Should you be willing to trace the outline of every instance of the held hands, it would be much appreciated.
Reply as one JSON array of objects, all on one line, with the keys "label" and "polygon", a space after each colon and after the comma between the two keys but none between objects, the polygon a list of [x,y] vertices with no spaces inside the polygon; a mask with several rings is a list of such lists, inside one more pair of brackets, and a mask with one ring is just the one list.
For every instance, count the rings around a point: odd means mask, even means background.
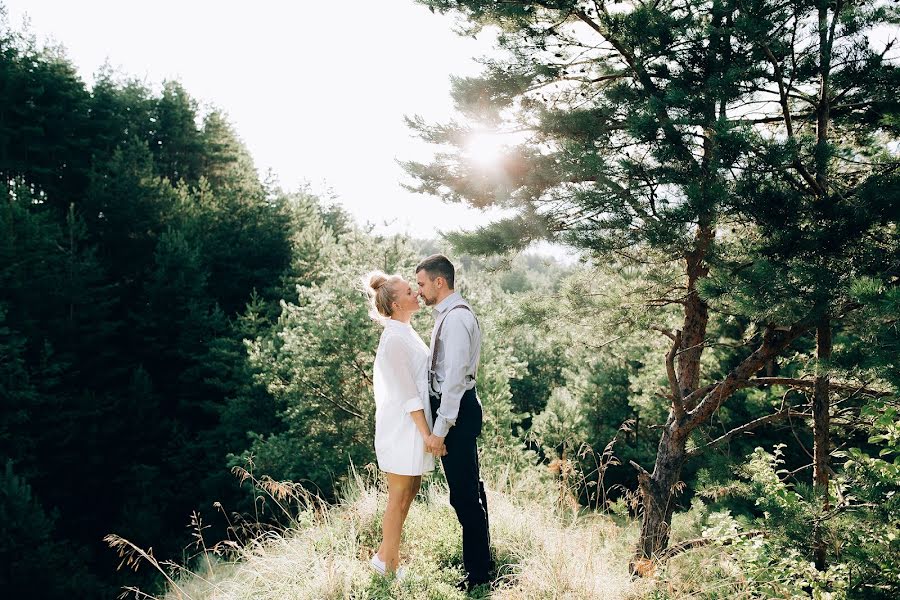
[{"label": "held hands", "polygon": [[430,433],[425,439],[426,451],[433,454],[434,456],[439,457],[445,456],[447,452],[443,437],[440,437]]}]

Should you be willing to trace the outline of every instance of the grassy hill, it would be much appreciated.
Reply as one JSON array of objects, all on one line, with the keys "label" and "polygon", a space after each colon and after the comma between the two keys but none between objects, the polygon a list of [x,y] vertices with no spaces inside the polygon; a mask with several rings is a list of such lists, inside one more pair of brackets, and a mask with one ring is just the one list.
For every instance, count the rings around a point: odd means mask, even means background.
[{"label": "grassy hill", "polygon": [[[121,538],[110,537],[111,545],[120,548],[127,562],[148,560],[164,572],[169,583],[162,600],[228,600],[373,599],[446,600],[470,598],[523,599],[749,598],[760,597],[734,557],[720,547],[703,548],[680,556],[647,578],[634,580],[628,573],[628,563],[638,532],[638,522],[597,513],[573,510],[560,502],[552,486],[530,479],[490,478],[488,490],[492,543],[498,559],[498,573],[492,591],[484,587],[466,595],[453,586],[462,576],[460,530],[440,475],[426,482],[408,517],[401,553],[409,575],[402,581],[374,575],[366,563],[379,542],[386,492],[376,477],[356,475],[344,489],[343,499],[338,505],[324,505],[291,484],[255,480],[262,497],[289,516],[289,526],[256,534],[242,544],[225,543],[223,552],[202,551],[185,565],[162,564]],[[694,510],[677,516],[673,528],[674,540],[696,534],[703,526]],[[157,598],[142,591],[132,590],[138,598]]]}]

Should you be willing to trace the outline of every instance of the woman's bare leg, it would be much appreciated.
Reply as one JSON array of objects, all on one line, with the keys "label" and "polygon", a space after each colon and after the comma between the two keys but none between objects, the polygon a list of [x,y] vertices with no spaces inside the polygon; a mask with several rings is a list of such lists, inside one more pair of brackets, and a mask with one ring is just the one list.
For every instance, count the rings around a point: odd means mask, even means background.
[{"label": "woman's bare leg", "polygon": [[395,571],[398,567],[400,542],[403,525],[407,516],[412,503],[421,485],[421,476],[409,476],[386,473],[388,485],[388,501],[383,520],[383,539],[377,553],[380,559],[385,563],[387,572]]}]

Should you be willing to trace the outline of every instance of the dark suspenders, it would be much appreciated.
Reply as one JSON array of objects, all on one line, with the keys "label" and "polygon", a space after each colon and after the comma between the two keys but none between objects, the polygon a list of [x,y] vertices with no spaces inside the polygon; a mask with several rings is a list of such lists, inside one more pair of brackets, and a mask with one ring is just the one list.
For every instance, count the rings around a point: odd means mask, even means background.
[{"label": "dark suspenders", "polygon": [[[434,335],[434,340],[431,364],[429,371],[429,393],[434,392],[433,384],[434,380],[438,349],[438,345],[440,341],[440,333],[443,326],[444,322],[451,311],[461,308],[469,311],[476,320],[476,326],[480,329],[477,319],[470,307],[464,304],[458,304],[458,305],[451,307],[443,317]],[[477,371],[477,364],[476,366],[476,373]]]}]

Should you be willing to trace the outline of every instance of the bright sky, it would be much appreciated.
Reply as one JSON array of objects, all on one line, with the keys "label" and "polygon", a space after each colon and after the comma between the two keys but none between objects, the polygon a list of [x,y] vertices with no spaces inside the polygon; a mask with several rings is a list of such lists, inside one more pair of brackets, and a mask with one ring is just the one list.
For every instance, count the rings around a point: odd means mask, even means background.
[{"label": "bright sky", "polygon": [[488,222],[489,216],[481,211],[406,192],[398,184],[407,177],[394,160],[428,157],[427,145],[412,138],[402,116],[420,114],[431,122],[450,118],[449,75],[475,74],[479,67],[471,58],[490,52],[490,38],[461,38],[452,32],[453,21],[408,0],[275,1],[191,0],[124,1],[120,0],[0,0],[6,6],[12,27],[20,27],[26,14],[37,40],[60,42],[87,83],[106,60],[123,72],[157,86],[165,79],[179,79],[194,99],[224,109],[252,154],[261,175],[271,168],[284,189],[295,189],[307,181],[317,193],[332,191],[360,223],[372,222],[381,233],[408,232],[420,238]]}]

